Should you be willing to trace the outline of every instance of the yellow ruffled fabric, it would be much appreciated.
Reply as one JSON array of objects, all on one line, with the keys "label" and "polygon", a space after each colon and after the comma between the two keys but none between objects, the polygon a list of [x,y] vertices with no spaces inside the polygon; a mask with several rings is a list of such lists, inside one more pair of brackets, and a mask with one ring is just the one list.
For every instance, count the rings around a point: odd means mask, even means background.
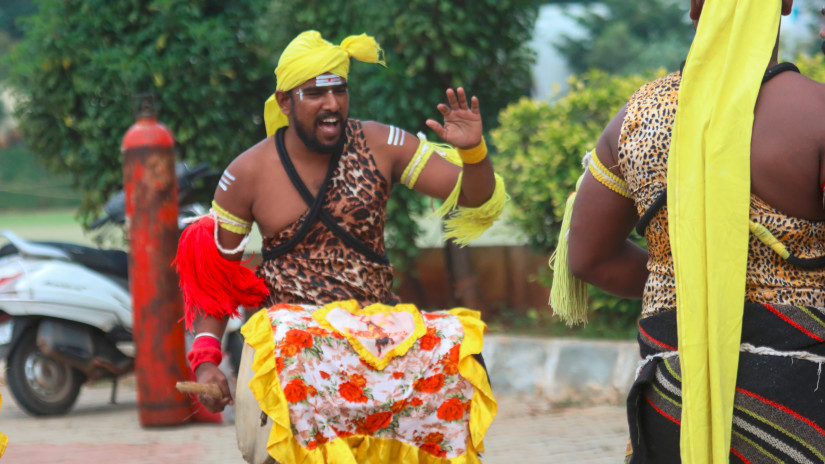
[{"label": "yellow ruffled fabric", "polygon": [[459,355],[459,373],[476,388],[472,399],[469,424],[470,438],[465,454],[450,459],[440,458],[412,445],[394,440],[358,435],[337,438],[310,450],[303,447],[294,439],[290,425],[288,404],[279,381],[274,355],[275,347],[270,320],[265,310],[258,311],[241,329],[247,343],[255,350],[252,366],[254,374],[248,385],[259,403],[260,409],[271,418],[273,423],[267,446],[270,456],[282,464],[325,464],[331,462],[338,464],[383,464],[389,462],[404,464],[482,464],[477,454],[484,451],[483,438],[497,412],[497,406],[484,369],[472,356],[481,352],[486,325],[480,320],[480,313],[463,307],[447,311],[458,318],[465,332]]},{"label": "yellow ruffled fabric", "polygon": [[[0,457],[2,457],[4,453],[8,443],[8,437],[0,432]],[[0,407],[2,404],[2,397],[0,394]]]},{"label": "yellow ruffled fabric", "polygon": [[[404,355],[415,343],[419,339],[425,334],[427,329],[419,311],[413,304],[400,304],[393,306],[376,303],[362,309],[356,300],[347,300],[329,304],[314,312],[312,316],[320,326],[344,336],[362,360],[368,363],[377,370],[383,370],[393,358]],[[336,308],[342,308],[354,315],[370,315],[403,311],[413,316],[415,328],[412,334],[403,342],[387,352],[380,358],[376,356],[365,347],[358,338],[347,332],[342,332],[332,325],[327,319],[327,313]]]}]

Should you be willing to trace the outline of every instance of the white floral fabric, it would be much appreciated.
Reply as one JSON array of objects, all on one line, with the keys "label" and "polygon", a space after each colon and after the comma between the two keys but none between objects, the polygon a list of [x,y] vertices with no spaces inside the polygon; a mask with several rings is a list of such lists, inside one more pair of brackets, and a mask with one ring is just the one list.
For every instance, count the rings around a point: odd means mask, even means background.
[{"label": "white floral fabric", "polygon": [[474,386],[459,374],[459,354],[464,332],[459,319],[445,311],[422,313],[427,330],[404,356],[394,357],[383,370],[376,370],[362,360],[344,336],[320,326],[311,316],[320,306],[278,304],[267,309],[275,345],[274,354],[281,388],[288,403],[290,423],[294,437],[301,446],[309,450],[339,437],[355,436],[370,436],[395,440],[418,447],[435,456],[447,459],[462,455],[468,448],[470,409]]}]

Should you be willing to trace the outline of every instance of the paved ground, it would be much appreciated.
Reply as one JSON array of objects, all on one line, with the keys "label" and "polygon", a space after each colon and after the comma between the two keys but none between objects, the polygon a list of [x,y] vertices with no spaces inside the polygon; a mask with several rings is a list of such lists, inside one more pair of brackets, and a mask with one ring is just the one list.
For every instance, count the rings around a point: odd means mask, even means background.
[{"label": "paved ground", "polygon": [[[109,404],[109,387],[84,387],[77,405],[67,416],[55,418],[31,418],[19,409],[5,386],[0,387],[3,403],[0,412],[0,431],[9,436],[9,446],[1,460],[3,464],[37,464],[58,462],[62,464],[244,464],[235,444],[234,427],[231,423],[219,425],[194,424],[179,427],[143,429],[138,423],[135,390],[123,384],[118,391],[118,404]],[[486,439],[485,464],[530,464],[561,463],[602,464],[622,462],[626,441],[624,410],[620,406],[558,407],[534,399],[525,401],[512,397],[499,398],[499,412]]]}]

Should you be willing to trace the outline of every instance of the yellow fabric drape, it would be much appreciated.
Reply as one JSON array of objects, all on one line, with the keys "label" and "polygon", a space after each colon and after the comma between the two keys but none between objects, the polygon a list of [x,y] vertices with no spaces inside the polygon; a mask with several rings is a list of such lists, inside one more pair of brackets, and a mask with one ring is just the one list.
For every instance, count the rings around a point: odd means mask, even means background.
[{"label": "yellow fabric drape", "polygon": [[681,432],[681,456],[684,463],[727,463],[729,458],[734,396],[741,334],[748,243],[750,186],[749,169],[753,112],[762,77],[769,63],[779,26],[780,0],[706,0],[684,71],[668,163],[668,216],[676,282],[678,338],[683,381],[683,402]]},{"label": "yellow fabric drape", "polygon": [[[276,90],[290,90],[323,73],[333,73],[347,79],[351,57],[360,61],[385,65],[382,50],[374,38],[365,34],[345,38],[340,45],[335,45],[323,39],[320,33],[311,29],[302,33],[290,42],[281,55],[278,66],[275,71],[277,82]],[[288,125],[288,117],[283,114],[273,93],[265,102],[264,117],[267,136],[271,136],[278,128]]]}]

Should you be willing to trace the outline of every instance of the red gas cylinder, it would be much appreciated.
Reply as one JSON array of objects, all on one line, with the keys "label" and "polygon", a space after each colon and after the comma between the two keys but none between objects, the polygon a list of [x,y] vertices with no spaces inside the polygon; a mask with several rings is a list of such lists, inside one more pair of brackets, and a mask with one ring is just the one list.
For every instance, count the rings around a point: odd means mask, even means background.
[{"label": "red gas cylinder", "polygon": [[174,387],[177,381],[188,379],[189,369],[186,363],[184,337],[182,324],[183,310],[177,276],[171,264],[174,259],[179,235],[177,193],[174,157],[174,139],[170,131],[158,121],[153,96],[149,94],[136,95],[137,121],[127,131],[122,142],[125,200],[130,250],[129,257],[130,289],[132,299],[133,337],[136,348],[135,370],[140,425],[148,427],[178,425],[186,422],[192,413],[190,401]]}]

